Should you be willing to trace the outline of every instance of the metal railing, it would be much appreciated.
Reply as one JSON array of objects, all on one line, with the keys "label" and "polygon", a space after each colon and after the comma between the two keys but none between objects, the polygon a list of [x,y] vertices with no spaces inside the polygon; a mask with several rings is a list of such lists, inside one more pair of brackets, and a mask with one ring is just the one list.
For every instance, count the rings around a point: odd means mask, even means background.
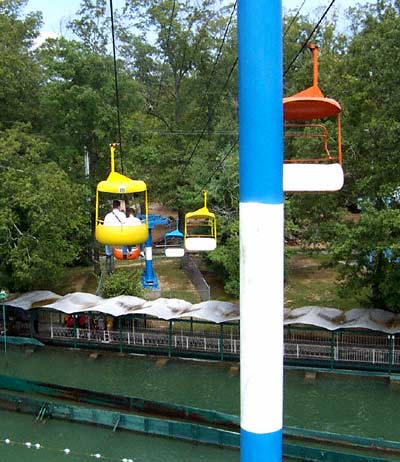
[{"label": "metal railing", "polygon": [[[47,339],[54,341],[73,342],[81,346],[90,343],[106,345],[119,345],[122,351],[139,350],[143,352],[157,351],[161,354],[167,354],[171,356],[189,356],[204,355],[221,359],[227,357],[234,360],[239,358],[240,350],[240,338],[237,324],[226,324],[212,325],[212,330],[201,329],[202,322],[197,322],[201,327],[196,329],[187,319],[187,328],[181,328],[185,321],[164,321],[164,327],[160,328],[161,321],[157,320],[157,326],[152,325],[138,329],[132,324],[132,330],[94,330],[68,327],[52,324],[42,325],[40,336],[43,340]],[[320,365],[328,365],[332,368],[348,365],[372,369],[377,368],[390,372],[395,369],[400,370],[400,349],[395,348],[395,336],[362,333],[318,331],[314,329],[292,329],[285,328],[285,335],[284,358],[292,363],[296,361],[299,365],[311,365],[316,362]],[[359,346],[355,343],[359,339]],[[176,322],[178,327],[174,326]]]},{"label": "metal railing", "polygon": [[[149,353],[172,356],[180,356],[218,359],[238,360],[240,353],[240,322],[215,323],[188,318],[165,320],[141,314],[134,314],[114,318],[110,316],[92,312],[66,316],[57,312],[44,308],[35,310],[34,316],[27,312],[28,320],[16,335],[36,338],[44,342],[56,343],[78,347],[119,349],[119,351]],[[284,358],[287,364],[302,366],[357,369],[366,369],[388,373],[395,372],[400,374],[400,334],[387,334],[382,332],[358,329],[340,329],[333,331],[315,327],[303,327],[290,325],[284,327]],[[15,322],[14,331],[21,324]],[[67,325],[72,319],[73,327]],[[263,348],[262,338],[259,349]]]}]

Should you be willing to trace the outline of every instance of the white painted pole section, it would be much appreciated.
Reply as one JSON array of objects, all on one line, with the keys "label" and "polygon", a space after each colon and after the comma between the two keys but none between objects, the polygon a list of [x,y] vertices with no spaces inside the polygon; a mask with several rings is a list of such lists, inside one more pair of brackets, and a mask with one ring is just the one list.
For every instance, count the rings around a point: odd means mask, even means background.
[{"label": "white painted pole section", "polygon": [[[282,430],[283,342],[283,224],[284,217],[282,204],[242,203],[240,207],[240,225],[242,266],[252,269],[242,273],[241,281],[241,305],[250,308],[241,312],[241,427],[248,432],[260,434],[269,434]],[[272,460],[267,458],[259,460]]]}]

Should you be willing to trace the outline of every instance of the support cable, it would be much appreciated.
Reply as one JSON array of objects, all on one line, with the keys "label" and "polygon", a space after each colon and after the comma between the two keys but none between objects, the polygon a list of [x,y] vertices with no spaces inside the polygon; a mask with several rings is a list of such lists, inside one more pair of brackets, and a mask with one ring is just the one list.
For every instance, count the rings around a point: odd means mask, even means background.
[{"label": "support cable", "polygon": [[[174,0],[169,22],[168,33],[166,45],[166,51],[168,50],[170,39],[172,26],[173,18],[175,11],[176,4],[176,0]],[[163,73],[161,73],[158,91],[157,100],[158,102],[160,99],[161,92],[163,77]]]},{"label": "support cable", "polygon": [[[184,165],[184,169],[182,175],[186,172],[187,168],[194,156],[202,138],[203,137],[212,118],[214,114],[216,107],[219,102],[219,99],[217,99],[209,114],[207,121],[192,151]],[[238,57],[237,56],[225,81],[222,89],[220,93],[221,94],[226,90],[227,86],[232,75],[237,65],[238,61]]]},{"label": "support cable", "polygon": [[329,6],[328,6],[316,25],[315,26],[300,49],[294,57],[286,69],[284,73],[284,78],[286,75],[293,65],[302,52],[304,50],[323,20],[335,2],[337,0],[332,0]]},{"label": "support cable", "polygon": [[219,47],[217,55],[215,60],[207,83],[205,92],[205,96],[207,96],[210,88],[211,82],[211,80],[215,72],[216,66],[222,53],[222,50],[224,46],[226,38],[232,22],[235,11],[237,7],[237,0],[236,0],[232,9],[230,17],[226,27],[224,33],[221,43]]},{"label": "support cable", "polygon": [[203,185],[201,189],[202,190],[206,189],[206,187],[214,176],[221,168],[225,162],[228,157],[232,152],[238,143],[239,139],[237,137],[235,141],[232,145],[228,151],[220,161],[209,177],[208,179]]},{"label": "support cable", "polygon": [[300,13],[300,12],[303,7],[305,3],[305,0],[303,0],[302,4],[301,4],[296,13],[295,16],[293,16],[290,22],[286,28],[284,32],[283,36],[284,40],[286,36],[292,26],[298,17]]},{"label": "support cable", "polygon": [[[237,5],[237,0],[236,0],[233,6],[229,20],[225,29],[222,41],[208,81],[206,88],[206,96],[208,93],[211,82],[211,79],[215,71],[216,65],[220,57],[230,27],[232,22]],[[187,160],[184,164],[184,169],[183,174],[186,172],[187,168],[194,156],[201,141],[214,114],[216,107],[219,102],[219,98],[217,98],[214,105],[209,113],[206,123],[197,141]],[[222,89],[220,95],[226,90],[227,86],[235,68],[236,68],[238,61],[237,55],[225,81]]]},{"label": "support cable", "polygon": [[110,0],[110,15],[111,19],[112,39],[113,56],[114,68],[115,94],[116,99],[117,119],[118,140],[119,144],[120,152],[121,172],[124,173],[123,158],[122,142],[121,129],[120,104],[118,83],[117,64],[116,55],[115,34],[114,19],[113,6],[113,2],[114,1]]}]

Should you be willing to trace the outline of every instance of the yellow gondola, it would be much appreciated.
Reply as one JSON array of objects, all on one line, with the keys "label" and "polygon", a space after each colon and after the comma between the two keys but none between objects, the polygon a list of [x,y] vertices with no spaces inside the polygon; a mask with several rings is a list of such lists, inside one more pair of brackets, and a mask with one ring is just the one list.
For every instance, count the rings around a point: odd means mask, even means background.
[{"label": "yellow gondola", "polygon": [[[96,191],[96,223],[95,236],[97,241],[102,244],[114,246],[129,245],[144,243],[148,237],[148,208],[147,187],[144,181],[138,180],[133,180],[115,171],[115,158],[116,144],[110,145],[111,163],[111,170],[107,180],[98,183]],[[113,199],[120,199],[126,206],[132,198],[139,199],[139,203],[144,204],[144,214],[145,218],[141,224],[133,226],[123,224],[116,226],[106,226],[100,216],[104,196],[108,209],[106,212],[110,212],[110,207]]]},{"label": "yellow gondola", "polygon": [[207,192],[203,190],[204,198],[204,206],[201,208],[193,212],[189,212],[185,214],[184,239],[184,244],[187,251],[211,251],[215,249],[217,244],[216,219],[215,214],[209,211],[207,207]]}]

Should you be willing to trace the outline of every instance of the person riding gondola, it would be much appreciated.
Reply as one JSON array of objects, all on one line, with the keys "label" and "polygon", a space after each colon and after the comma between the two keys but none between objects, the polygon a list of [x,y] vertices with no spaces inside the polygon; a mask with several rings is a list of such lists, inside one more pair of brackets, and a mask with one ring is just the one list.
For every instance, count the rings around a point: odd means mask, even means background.
[{"label": "person riding gondola", "polygon": [[[121,204],[119,200],[114,200],[113,202],[112,211],[107,214],[104,219],[104,226],[120,226],[123,224],[125,224],[127,219],[125,213],[121,209]],[[111,257],[113,252],[112,246],[109,245],[105,245],[105,249],[106,257]]]}]

